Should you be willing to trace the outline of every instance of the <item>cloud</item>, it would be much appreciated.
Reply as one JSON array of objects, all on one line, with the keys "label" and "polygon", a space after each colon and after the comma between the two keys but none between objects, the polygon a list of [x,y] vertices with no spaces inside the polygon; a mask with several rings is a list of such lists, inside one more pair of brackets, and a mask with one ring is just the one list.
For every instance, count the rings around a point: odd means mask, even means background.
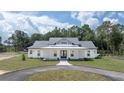
[{"label": "cloud", "polygon": [[56,26],[62,28],[67,28],[67,26],[71,24],[67,23],[62,23],[55,19],[52,19],[47,16],[42,16],[40,17],[30,17],[31,20],[35,23],[48,26],[54,26],[55,27]]},{"label": "cloud", "polygon": [[116,24],[120,21],[118,19],[112,18],[112,19],[108,17],[104,17],[103,20],[104,21],[110,21],[112,24]]},{"label": "cloud", "polygon": [[4,18],[2,14],[0,12],[0,20],[4,20]]},{"label": "cloud", "polygon": [[[88,24],[89,24],[89,25],[91,28],[95,28],[99,23],[98,17],[97,19],[95,16],[100,16],[101,14],[97,12],[72,12],[71,15],[71,17],[80,21],[81,23],[81,25]],[[102,15],[104,14],[103,12]]]},{"label": "cloud", "polygon": [[104,16],[106,12],[107,11],[97,11],[93,12],[94,14],[95,15],[98,17]]},{"label": "cloud", "polygon": [[86,24],[90,24],[90,27],[91,25],[94,29],[99,23],[99,20],[96,18],[88,18],[88,20],[86,20]]},{"label": "cloud", "polygon": [[14,33],[15,30],[21,30],[29,34],[30,36],[33,33],[47,33],[47,32],[52,30],[56,27],[65,28],[71,27],[73,25],[65,22],[59,22],[57,19],[51,18],[47,16],[39,16],[31,15],[31,12],[29,16],[29,14],[25,14],[24,12],[24,14],[21,12],[16,13],[14,12],[15,13],[11,12],[0,12],[0,18],[2,15],[2,20],[0,20],[0,34],[4,40],[8,38],[8,36],[9,36],[13,33]]},{"label": "cloud", "polygon": [[71,15],[72,18],[76,19],[78,13],[76,12],[72,12]]},{"label": "cloud", "polygon": [[118,16],[118,17],[123,18],[124,18],[124,12],[122,12],[120,13],[119,11]]},{"label": "cloud", "polygon": [[117,12],[108,12],[108,16],[107,14],[108,17],[112,17],[116,16]]}]

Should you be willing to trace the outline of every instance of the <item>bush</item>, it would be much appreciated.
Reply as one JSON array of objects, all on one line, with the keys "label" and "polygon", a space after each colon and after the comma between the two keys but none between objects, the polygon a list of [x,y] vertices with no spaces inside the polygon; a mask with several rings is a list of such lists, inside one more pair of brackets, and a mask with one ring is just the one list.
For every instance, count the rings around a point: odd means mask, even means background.
[{"label": "bush", "polygon": [[22,55],[22,61],[25,61],[26,59],[25,55],[23,53]]},{"label": "bush", "polygon": [[59,58],[56,59],[59,60]]},{"label": "bush", "polygon": [[41,58],[40,56],[40,60],[43,60],[42,56]]},{"label": "bush", "polygon": [[69,57],[68,60],[71,60]]},{"label": "bush", "polygon": [[84,61],[93,61],[93,59],[91,58],[84,58]]}]

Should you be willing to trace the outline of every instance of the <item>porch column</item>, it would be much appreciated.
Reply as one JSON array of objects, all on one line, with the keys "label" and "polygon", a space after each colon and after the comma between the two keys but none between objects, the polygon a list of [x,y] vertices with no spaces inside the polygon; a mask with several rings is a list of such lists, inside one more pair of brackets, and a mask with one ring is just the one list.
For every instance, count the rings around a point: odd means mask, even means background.
[{"label": "porch column", "polygon": [[70,58],[70,49],[68,49],[68,58]]},{"label": "porch column", "polygon": [[61,59],[60,58],[60,50],[57,50],[57,58]]}]

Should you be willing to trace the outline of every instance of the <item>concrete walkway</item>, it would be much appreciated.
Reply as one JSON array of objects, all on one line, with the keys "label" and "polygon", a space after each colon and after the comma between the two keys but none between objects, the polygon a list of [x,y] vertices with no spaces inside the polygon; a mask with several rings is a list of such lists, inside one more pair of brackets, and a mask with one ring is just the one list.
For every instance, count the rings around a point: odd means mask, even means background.
[{"label": "concrete walkway", "polygon": [[0,75],[0,80],[3,81],[22,81],[26,79],[26,77],[35,73],[47,71],[52,70],[77,70],[87,72],[95,73],[103,75],[112,79],[113,80],[124,81],[124,73],[112,71],[105,70],[94,68],[89,67],[77,66],[47,66],[49,67],[44,67],[32,68],[18,71],[12,72],[7,73],[3,75]]},{"label": "concrete walkway", "polygon": [[73,65],[67,62],[69,61],[65,60],[60,60],[60,62],[56,65]]},{"label": "concrete walkway", "polygon": [[0,75],[10,72],[11,71],[1,70],[0,71]]}]

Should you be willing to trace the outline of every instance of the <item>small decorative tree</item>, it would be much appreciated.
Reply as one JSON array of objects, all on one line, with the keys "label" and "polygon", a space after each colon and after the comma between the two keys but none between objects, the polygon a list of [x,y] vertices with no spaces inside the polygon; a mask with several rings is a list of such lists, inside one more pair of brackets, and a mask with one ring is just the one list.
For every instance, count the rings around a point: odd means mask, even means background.
[{"label": "small decorative tree", "polygon": [[25,61],[26,59],[25,55],[23,53],[22,55],[22,61]]}]

